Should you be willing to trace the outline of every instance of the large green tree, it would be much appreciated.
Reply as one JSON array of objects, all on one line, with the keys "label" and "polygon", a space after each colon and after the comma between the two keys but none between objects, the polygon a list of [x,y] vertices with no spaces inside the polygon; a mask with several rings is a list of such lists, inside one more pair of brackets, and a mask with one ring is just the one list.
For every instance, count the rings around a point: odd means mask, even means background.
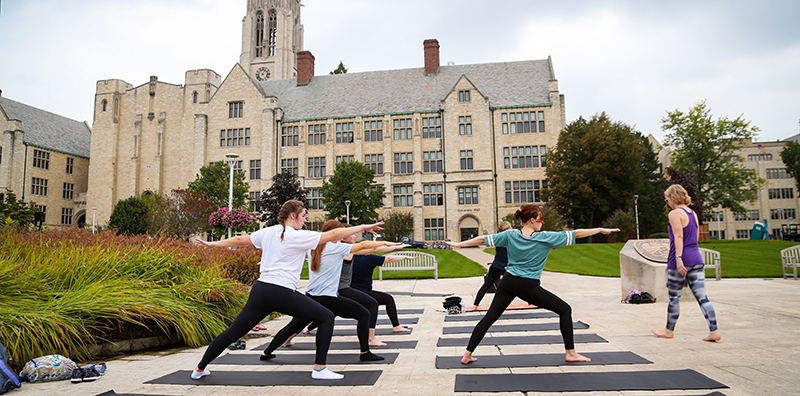
[{"label": "large green tree", "polygon": [[627,209],[633,205],[633,197],[639,190],[645,179],[642,169],[642,163],[647,152],[642,137],[626,124],[612,120],[605,112],[594,116],[588,121],[581,117],[566,126],[559,136],[556,150],[548,154],[546,174],[548,179],[548,188],[543,191],[543,198],[566,218],[571,220],[574,228],[590,228],[599,225],[612,213],[618,209]]},{"label": "large green tree", "polygon": [[349,210],[351,224],[368,224],[376,221],[378,217],[376,209],[383,206],[384,189],[383,185],[374,185],[374,171],[360,162],[348,162],[344,161],[336,164],[335,172],[329,181],[324,181],[321,189],[322,199],[328,214],[328,219],[335,219],[343,222],[346,221],[347,208],[346,201],[350,201]]},{"label": "large green tree", "polygon": [[277,217],[281,207],[288,200],[295,199],[303,202],[304,206],[308,209],[307,195],[307,191],[300,186],[299,176],[287,171],[273,175],[272,184],[268,189],[263,191],[261,198],[258,202],[258,207],[257,209],[261,211],[260,220],[268,226],[277,225]]},{"label": "large green tree", "polygon": [[133,196],[117,202],[112,211],[107,227],[112,229],[116,229],[118,234],[140,235],[147,233],[147,221],[149,213],[149,209],[148,205],[142,197],[137,196]]},{"label": "large green tree", "polygon": [[414,222],[414,218],[412,214],[408,212],[398,211],[392,211],[381,219],[386,223],[382,226],[383,230],[379,231],[383,239],[383,240],[390,241],[399,242],[403,237],[410,236],[413,230]]},{"label": "large green tree", "polygon": [[5,195],[3,200],[0,200],[0,227],[4,224],[14,224],[23,228],[27,228],[33,225],[35,214],[38,210],[33,202],[27,202],[22,200],[18,200],[15,193],[11,192],[7,192]]},{"label": "large green tree", "polygon": [[741,117],[731,120],[725,117],[714,120],[704,100],[685,113],[677,109],[662,119],[662,128],[667,134],[664,141],[666,145],[674,147],[672,155],[672,167],[679,170],[692,173],[697,183],[698,196],[704,200],[704,210],[720,207],[727,208],[735,212],[745,212],[742,202],[755,202],[758,192],[764,185],[766,181],[758,177],[755,171],[744,166],[739,152],[760,130]]},{"label": "large green tree", "polygon": [[787,141],[780,153],[781,158],[789,175],[793,177],[799,190],[800,190],[800,143],[793,141]]},{"label": "large green tree", "polygon": [[[188,183],[187,192],[194,194],[200,194],[213,203],[215,207],[228,207],[230,171],[228,166],[223,160],[200,168],[200,174],[196,175],[196,179]],[[247,194],[249,190],[249,186],[245,181],[245,176],[244,172],[238,172],[234,171],[233,198],[233,208],[239,208],[244,207],[247,200]]]},{"label": "large green tree", "polygon": [[658,155],[649,139],[638,132],[634,132],[640,138],[640,143],[645,149],[645,153],[641,163],[640,170],[643,178],[642,183],[639,187],[634,190],[635,194],[639,198],[634,200],[633,210],[631,211],[634,215],[634,221],[638,213],[639,230],[641,238],[647,238],[650,234],[664,232],[669,219],[664,214],[665,205],[663,193],[666,188],[666,182],[660,170],[660,164],[658,160]]}]

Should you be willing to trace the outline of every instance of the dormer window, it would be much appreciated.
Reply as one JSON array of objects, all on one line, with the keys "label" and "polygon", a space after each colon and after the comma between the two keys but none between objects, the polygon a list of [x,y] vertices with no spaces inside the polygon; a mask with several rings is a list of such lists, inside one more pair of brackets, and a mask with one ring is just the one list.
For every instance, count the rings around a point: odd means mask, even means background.
[{"label": "dormer window", "polygon": [[470,92],[469,90],[465,90],[463,91],[459,91],[459,102],[469,102],[470,100]]}]

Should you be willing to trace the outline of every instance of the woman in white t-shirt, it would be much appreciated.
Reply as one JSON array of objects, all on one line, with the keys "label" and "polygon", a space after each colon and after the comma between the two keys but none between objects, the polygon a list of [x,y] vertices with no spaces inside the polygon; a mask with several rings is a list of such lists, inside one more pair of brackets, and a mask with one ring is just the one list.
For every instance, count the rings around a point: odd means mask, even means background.
[{"label": "woman in white t-shirt", "polygon": [[301,229],[306,221],[306,211],[301,201],[291,200],[283,204],[277,218],[280,224],[259,230],[248,236],[241,236],[215,242],[197,241],[207,247],[227,247],[254,246],[262,250],[260,270],[261,275],[252,288],[246,305],[231,325],[209,345],[200,362],[191,374],[192,379],[199,379],[210,374],[205,368],[213,360],[230,344],[243,336],[271,312],[277,312],[291,316],[306,318],[320,323],[316,336],[316,351],[315,362],[312,379],[340,379],[344,376],[326,369],[326,359],[333,331],[334,314],[314,300],[297,291],[300,275],[306,252],[320,244],[341,239],[361,231],[374,232],[382,223],[337,229],[322,233]]}]

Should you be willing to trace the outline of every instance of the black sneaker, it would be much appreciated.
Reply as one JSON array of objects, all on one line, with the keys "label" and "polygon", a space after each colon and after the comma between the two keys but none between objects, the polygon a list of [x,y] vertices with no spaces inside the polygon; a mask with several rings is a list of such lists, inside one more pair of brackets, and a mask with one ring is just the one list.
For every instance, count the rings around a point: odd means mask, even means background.
[{"label": "black sneaker", "polygon": [[83,373],[83,369],[79,368],[77,368],[73,370],[70,381],[73,383],[78,383],[83,381],[83,377],[84,377]]},{"label": "black sneaker", "polygon": [[93,366],[89,366],[89,367],[84,368],[82,373],[83,377],[82,381],[87,382],[94,381],[100,378],[100,374]]}]

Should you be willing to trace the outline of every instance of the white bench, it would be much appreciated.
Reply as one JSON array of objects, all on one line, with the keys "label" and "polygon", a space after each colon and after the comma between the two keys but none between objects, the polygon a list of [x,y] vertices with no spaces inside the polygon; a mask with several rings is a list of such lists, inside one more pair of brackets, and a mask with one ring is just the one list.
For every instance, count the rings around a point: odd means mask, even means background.
[{"label": "white bench", "polygon": [[720,252],[704,248],[699,248],[701,255],[702,253],[704,263],[706,268],[715,268],[716,280],[721,280],[721,275]]},{"label": "white bench", "polygon": [[787,275],[786,269],[789,267],[793,268],[794,279],[797,280],[797,267],[800,260],[800,245],[796,245],[782,250],[781,251],[783,278],[786,279]]},{"label": "white bench", "polygon": [[379,267],[379,280],[382,280],[382,275],[383,271],[403,270],[434,270],[434,279],[438,279],[438,262],[435,256],[431,254],[421,252],[405,251],[400,251],[395,254],[406,256],[415,257],[412,259],[407,259],[398,261],[391,263],[385,263]]}]

